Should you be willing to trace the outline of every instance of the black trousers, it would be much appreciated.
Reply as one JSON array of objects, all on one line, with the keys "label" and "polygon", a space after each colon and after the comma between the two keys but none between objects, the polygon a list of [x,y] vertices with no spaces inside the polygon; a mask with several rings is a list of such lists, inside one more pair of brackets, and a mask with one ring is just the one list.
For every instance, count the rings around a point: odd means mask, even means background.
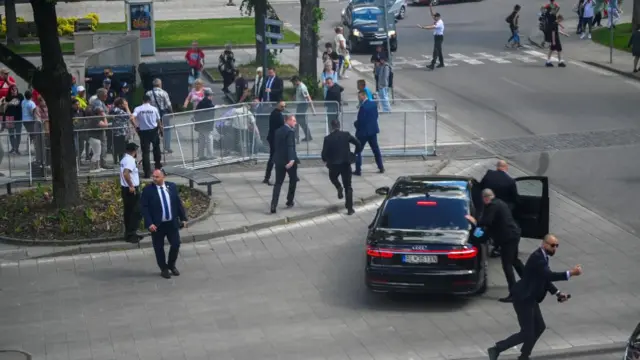
[{"label": "black trousers", "polygon": [[437,58],[438,60],[440,65],[444,65],[442,47],[443,39],[444,39],[443,35],[434,35],[434,45],[432,58],[431,65],[435,65],[436,61]]},{"label": "black trousers", "polygon": [[118,135],[113,137],[113,150],[112,152],[114,164],[119,164],[120,161],[123,157],[126,150],[126,136],[122,135]]},{"label": "black trousers", "polygon": [[233,83],[235,79],[235,75],[226,71],[220,71],[221,75],[223,78],[223,88],[224,90],[228,90],[228,87]]},{"label": "black trousers", "polygon": [[137,238],[137,231],[139,227],[141,216],[139,203],[140,199],[140,194],[139,189],[137,186],[134,193],[130,193],[128,187],[122,187],[121,191],[121,195],[123,202],[123,217],[125,230],[124,235],[125,240],[133,238]]},{"label": "black trousers", "polygon": [[601,11],[596,13],[594,18],[593,21],[592,25],[595,26],[601,26],[602,13]]},{"label": "black trousers", "polygon": [[[352,173],[351,164],[342,164],[340,165],[328,165],[329,173],[329,178],[331,182],[336,188],[339,192],[344,189],[345,202],[345,206],[348,210],[353,208],[353,200],[352,177]],[[338,177],[341,177],[342,185],[338,179]]]},{"label": "black trousers", "polygon": [[269,180],[271,178],[271,174],[274,166],[273,158],[275,151],[275,146],[271,140],[269,143],[269,157],[266,168],[265,175],[265,180]]},{"label": "black trousers", "polygon": [[516,282],[514,273],[514,269],[520,278],[522,278],[524,270],[524,264],[518,257],[519,245],[520,237],[513,239],[509,239],[497,242],[501,249],[501,254],[500,252],[502,266],[508,285],[510,291]]},{"label": "black trousers", "polygon": [[[156,232],[152,233],[152,242],[158,266],[161,270],[174,268],[178,257],[181,242],[180,239],[179,228],[173,220],[168,222],[164,222],[157,226]],[[164,241],[166,238],[170,245],[170,249],[168,259],[165,258]]]},{"label": "black trousers", "polygon": [[505,351],[515,346],[522,344],[521,351],[521,357],[525,359],[529,357],[535,344],[545,330],[546,326],[538,303],[531,301],[521,303],[514,302],[513,306],[516,312],[518,321],[520,328],[520,332],[512,335],[506,339],[496,343],[496,347],[499,352]]},{"label": "black trousers", "polygon": [[155,169],[161,169],[162,167],[161,161],[162,159],[160,147],[160,138],[158,128],[148,130],[140,130],[139,135],[141,143],[142,159],[143,169],[145,178],[149,178],[151,175],[150,160],[149,153],[151,145],[153,145],[153,156],[155,164]]},{"label": "black trousers", "polygon": [[291,168],[287,169],[283,166],[275,166],[276,173],[275,182],[273,189],[272,199],[271,204],[271,208],[273,209],[277,208],[278,203],[281,189],[287,174],[289,178],[289,183],[287,195],[287,205],[293,205],[298,178],[297,173],[297,164],[294,164]]}]

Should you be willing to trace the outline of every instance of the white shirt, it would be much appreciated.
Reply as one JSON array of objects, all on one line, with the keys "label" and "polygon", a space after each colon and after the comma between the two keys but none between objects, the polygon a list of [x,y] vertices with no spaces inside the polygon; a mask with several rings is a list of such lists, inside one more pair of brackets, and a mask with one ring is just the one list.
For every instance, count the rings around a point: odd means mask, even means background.
[{"label": "white shirt", "polygon": [[433,35],[443,35],[444,33],[444,24],[442,20],[443,19],[440,19],[436,21]]},{"label": "white shirt", "polygon": [[347,55],[347,53],[346,49],[342,49],[341,43],[342,44],[343,42],[346,48],[346,41],[345,37],[341,34],[336,34],[335,39],[334,37],[335,46],[335,51],[336,51],[338,55]]},{"label": "white shirt", "polygon": [[136,161],[134,157],[129,154],[125,154],[123,158],[120,162],[120,181],[122,187],[129,187],[129,185],[126,181],[124,177],[124,171],[125,169],[130,171],[130,177],[133,184],[136,187],[140,185],[139,173]]},{"label": "white shirt", "polygon": [[[163,222],[167,222],[172,220],[171,207],[171,202],[168,189],[165,183],[161,186],[156,186],[160,199],[162,206],[162,220]],[[165,211],[165,209],[164,202],[166,198],[166,206],[169,212],[168,215]],[[164,192],[164,194],[165,198],[163,198],[162,192]]]},{"label": "white shirt", "polygon": [[584,3],[583,16],[583,18],[590,18],[594,17],[594,5],[593,1],[588,1]]},{"label": "white shirt", "polygon": [[134,109],[133,114],[137,121],[141,130],[151,130],[155,129],[158,125],[158,120],[160,120],[160,115],[158,109],[148,103],[139,106]]}]

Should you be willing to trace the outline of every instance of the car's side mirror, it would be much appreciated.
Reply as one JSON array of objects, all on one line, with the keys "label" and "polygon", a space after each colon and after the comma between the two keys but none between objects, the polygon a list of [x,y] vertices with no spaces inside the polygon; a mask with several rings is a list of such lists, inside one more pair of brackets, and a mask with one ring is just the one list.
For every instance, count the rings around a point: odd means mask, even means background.
[{"label": "car's side mirror", "polygon": [[384,196],[388,195],[390,190],[388,186],[387,188],[385,185],[385,187],[381,187],[375,190],[375,192],[377,195],[381,195]]}]

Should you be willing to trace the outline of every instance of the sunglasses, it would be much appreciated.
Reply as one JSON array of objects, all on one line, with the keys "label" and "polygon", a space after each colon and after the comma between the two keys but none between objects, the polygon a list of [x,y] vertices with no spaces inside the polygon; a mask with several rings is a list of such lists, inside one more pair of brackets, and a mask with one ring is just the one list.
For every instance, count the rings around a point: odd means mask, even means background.
[{"label": "sunglasses", "polygon": [[559,244],[546,244],[553,248],[558,248],[559,246]]}]

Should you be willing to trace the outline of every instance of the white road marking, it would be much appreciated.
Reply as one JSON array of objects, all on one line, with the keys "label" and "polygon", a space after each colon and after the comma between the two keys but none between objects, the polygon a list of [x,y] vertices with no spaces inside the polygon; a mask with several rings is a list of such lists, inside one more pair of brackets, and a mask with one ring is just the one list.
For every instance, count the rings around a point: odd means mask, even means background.
[{"label": "white road marking", "polygon": [[500,79],[510,84],[525,90],[529,92],[535,92],[535,90],[529,87],[512,80],[505,77],[501,77]]},{"label": "white road marking", "polygon": [[478,162],[456,173],[455,175],[458,176],[466,175],[470,172],[476,168],[480,166],[485,166],[486,162],[487,161],[480,161],[482,162]]},{"label": "white road marking", "polygon": [[546,60],[547,55],[541,52],[533,50],[525,50],[524,53],[537,57],[541,58],[545,58]]},{"label": "white road marking", "polygon": [[449,56],[457,60],[459,60],[472,65],[479,65],[484,63],[478,60],[474,59],[473,59],[459,53],[452,53],[454,54],[449,54]]},{"label": "white road marking", "polygon": [[475,53],[475,55],[478,55],[484,57],[488,60],[497,63],[502,64],[511,63],[511,61],[497,57],[488,53],[480,52],[482,53]]},{"label": "white road marking", "polygon": [[393,58],[393,62],[394,64],[399,63],[405,63],[409,62],[406,58],[398,56],[394,56]]},{"label": "white road marking", "polygon": [[624,82],[630,85],[639,89],[640,89],[640,82],[633,80],[625,80]]},{"label": "white road marking", "polygon": [[517,54],[514,58],[522,62],[529,63],[537,63],[540,61],[524,56],[518,56]]}]

